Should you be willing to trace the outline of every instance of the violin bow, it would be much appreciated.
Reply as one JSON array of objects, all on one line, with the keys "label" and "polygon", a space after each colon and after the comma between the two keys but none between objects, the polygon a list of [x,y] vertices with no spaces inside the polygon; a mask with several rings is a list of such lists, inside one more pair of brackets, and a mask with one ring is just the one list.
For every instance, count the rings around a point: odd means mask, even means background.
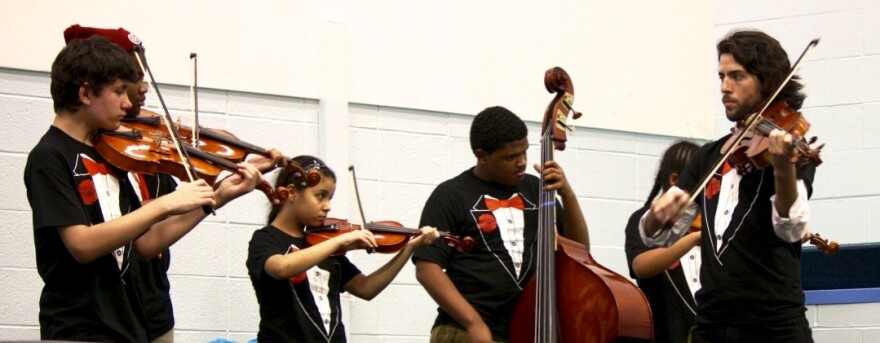
[{"label": "violin bow", "polygon": [[191,138],[193,147],[199,148],[200,144],[199,135],[199,129],[200,131],[198,116],[198,107],[197,64],[197,54],[194,52],[190,53],[190,58],[193,62],[193,80],[191,88],[192,108],[192,117],[193,121],[192,136]]},{"label": "violin bow", "polygon": [[[189,179],[191,183],[199,179],[198,175],[194,172],[195,168],[186,150],[183,146],[177,130],[172,120],[170,113],[158,88],[155,83],[154,77],[146,61],[144,54],[144,50],[141,44],[134,45],[135,57],[144,75],[148,76],[148,84],[156,96],[159,100],[165,119],[165,124],[174,145],[182,159],[182,163]],[[205,205],[203,208],[206,213],[216,214],[210,206]]]},{"label": "violin bow", "polygon": [[[801,54],[782,83],[777,88],[771,97],[765,103],[760,111],[754,114],[749,118],[745,129],[741,131],[732,144],[731,147],[737,146],[745,136],[745,132],[754,129],[760,121],[762,115],[781,91],[793,77],[799,69],[805,58],[818,44],[819,38],[812,40]],[[701,183],[691,194],[688,203],[693,203],[697,196],[707,185],[711,178],[713,172],[719,169],[727,160],[735,149],[732,148],[725,152],[722,156]]]},{"label": "violin bow", "polygon": [[[362,222],[362,228],[367,230],[367,221],[366,221],[359,194],[354,166],[350,165],[348,169],[351,175],[353,195],[354,195],[354,201],[355,201],[359,216]],[[368,248],[367,252],[371,254],[376,250],[372,248]]]}]

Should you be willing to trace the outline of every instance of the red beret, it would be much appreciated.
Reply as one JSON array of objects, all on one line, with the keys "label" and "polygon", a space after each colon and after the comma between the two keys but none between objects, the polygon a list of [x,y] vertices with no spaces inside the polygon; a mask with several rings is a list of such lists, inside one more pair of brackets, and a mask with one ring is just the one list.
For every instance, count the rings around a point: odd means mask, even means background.
[{"label": "red beret", "polygon": [[73,24],[64,31],[65,44],[75,39],[85,39],[94,35],[104,36],[121,47],[128,52],[132,51],[135,45],[140,45],[142,42],[134,35],[122,28],[114,29],[104,29],[87,27],[83,27],[77,24]]}]

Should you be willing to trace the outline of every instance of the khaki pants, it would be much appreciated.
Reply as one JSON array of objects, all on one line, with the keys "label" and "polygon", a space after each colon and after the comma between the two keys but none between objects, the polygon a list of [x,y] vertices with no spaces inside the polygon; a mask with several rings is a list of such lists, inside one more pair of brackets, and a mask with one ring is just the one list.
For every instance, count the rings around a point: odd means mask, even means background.
[{"label": "khaki pants", "polygon": [[[459,327],[452,325],[438,325],[432,329],[431,334],[430,343],[471,343],[467,331]],[[497,341],[496,339],[495,343],[505,343],[502,341]]]},{"label": "khaki pants", "polygon": [[152,341],[151,343],[173,343],[174,341],[174,330],[173,328],[161,336]]}]

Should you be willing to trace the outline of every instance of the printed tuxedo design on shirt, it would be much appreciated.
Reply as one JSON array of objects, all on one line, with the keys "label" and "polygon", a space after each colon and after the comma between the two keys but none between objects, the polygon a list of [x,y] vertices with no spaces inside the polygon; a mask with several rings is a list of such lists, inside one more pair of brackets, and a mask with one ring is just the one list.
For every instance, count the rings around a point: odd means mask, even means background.
[{"label": "printed tuxedo design on shirt", "polygon": [[709,243],[716,259],[721,262],[722,257],[743,226],[755,207],[761,193],[766,192],[773,195],[772,182],[764,182],[767,169],[751,171],[747,180],[743,174],[728,163],[723,164],[721,171],[714,174],[703,193],[703,224],[707,229],[703,235],[710,235]]},{"label": "printed tuxedo design on shirt", "polygon": [[[331,289],[331,287],[337,288],[341,287],[338,273],[331,273],[331,271],[339,267],[334,259],[327,259],[304,272],[289,279],[296,303],[294,306],[308,318],[318,331],[322,332],[327,340],[334,336],[336,328],[340,322],[340,304],[327,295],[342,293],[341,289]],[[288,253],[292,253],[301,250],[291,243]]]},{"label": "printed tuxedo design on shirt", "polygon": [[479,229],[480,241],[476,244],[481,244],[493,254],[499,264],[515,282],[519,283],[524,275],[528,274],[533,256],[534,245],[526,242],[534,242],[534,237],[525,237],[525,211],[533,211],[538,209],[533,202],[528,200],[520,193],[516,193],[507,199],[497,199],[488,195],[482,195],[474,205],[470,212]]},{"label": "printed tuxedo design on shirt", "polygon": [[[85,209],[89,213],[89,217],[98,219],[92,225],[112,220],[121,217],[123,213],[121,197],[122,187],[116,171],[103,162],[99,162],[84,154],[78,154],[72,173],[81,199],[85,205]],[[130,243],[116,249],[112,253],[121,272],[126,272],[130,250]]]}]

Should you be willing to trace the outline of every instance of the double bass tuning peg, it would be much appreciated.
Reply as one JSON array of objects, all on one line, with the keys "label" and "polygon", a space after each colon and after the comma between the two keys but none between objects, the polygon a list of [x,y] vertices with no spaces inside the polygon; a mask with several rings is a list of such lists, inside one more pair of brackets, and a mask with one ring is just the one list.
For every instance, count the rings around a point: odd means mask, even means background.
[{"label": "double bass tuning peg", "polygon": [[568,126],[565,122],[561,120],[557,120],[557,124],[567,130],[568,132],[573,133],[575,132],[575,128],[571,126]]},{"label": "double bass tuning peg", "polygon": [[573,113],[573,119],[578,119],[582,116],[581,112],[575,110],[567,98],[563,102],[563,103],[567,110]]}]

